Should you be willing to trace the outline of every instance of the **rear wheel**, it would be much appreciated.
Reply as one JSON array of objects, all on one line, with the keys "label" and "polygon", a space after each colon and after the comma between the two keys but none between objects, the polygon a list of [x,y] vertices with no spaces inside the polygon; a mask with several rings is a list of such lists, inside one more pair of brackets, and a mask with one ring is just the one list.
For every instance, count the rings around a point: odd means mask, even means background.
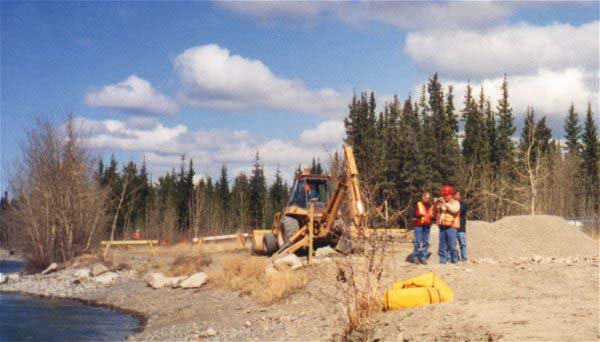
[{"label": "rear wheel", "polygon": [[289,242],[291,237],[298,232],[299,228],[299,222],[295,219],[291,217],[287,216],[284,216],[281,221],[280,226],[280,231],[282,231],[283,238],[284,242],[285,243]]},{"label": "rear wheel", "polygon": [[277,252],[278,248],[276,236],[271,233],[268,233],[264,235],[263,239],[263,243],[265,250],[266,255],[270,255],[276,252]]}]

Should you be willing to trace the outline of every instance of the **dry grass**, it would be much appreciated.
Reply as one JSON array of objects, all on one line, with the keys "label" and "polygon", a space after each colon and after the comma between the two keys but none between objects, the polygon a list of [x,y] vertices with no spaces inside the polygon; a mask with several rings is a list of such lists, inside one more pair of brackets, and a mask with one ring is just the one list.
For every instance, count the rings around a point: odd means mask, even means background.
[{"label": "dry grass", "polygon": [[211,265],[212,259],[209,257],[207,257],[202,254],[190,253],[185,254],[181,254],[177,255],[171,263],[169,269],[164,272],[168,276],[179,276],[190,275],[199,272],[207,266]]},{"label": "dry grass", "polygon": [[249,295],[255,300],[262,304],[270,304],[287,297],[305,287],[308,281],[307,277],[303,270],[277,272],[268,276],[265,274],[265,267],[268,260],[262,257],[238,255],[232,255],[222,258],[222,268],[213,270],[209,275],[211,280],[211,284],[233,291],[239,291],[244,294]]}]

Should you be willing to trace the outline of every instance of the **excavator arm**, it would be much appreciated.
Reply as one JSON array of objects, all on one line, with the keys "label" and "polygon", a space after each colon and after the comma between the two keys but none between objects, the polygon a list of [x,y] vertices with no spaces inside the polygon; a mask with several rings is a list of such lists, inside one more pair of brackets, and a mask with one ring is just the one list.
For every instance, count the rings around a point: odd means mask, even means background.
[{"label": "excavator arm", "polygon": [[[354,156],[352,147],[348,146],[344,146],[344,161],[343,165],[344,169],[344,173],[339,177],[337,186],[328,203],[322,215],[319,223],[320,231],[320,235],[326,235],[332,232],[342,203],[347,198],[351,218],[353,227],[359,227],[363,222],[365,215],[365,211],[360,190],[359,175]],[[305,224],[297,233],[290,237],[289,241],[280,248],[278,252],[273,255],[274,258],[296,252],[298,250],[307,246],[310,242],[308,235],[308,230],[313,228]]]}]

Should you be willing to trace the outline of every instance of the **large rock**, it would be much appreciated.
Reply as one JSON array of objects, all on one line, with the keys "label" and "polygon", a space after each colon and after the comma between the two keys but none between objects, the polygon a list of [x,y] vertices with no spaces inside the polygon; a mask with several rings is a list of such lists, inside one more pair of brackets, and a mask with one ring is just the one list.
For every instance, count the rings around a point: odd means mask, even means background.
[{"label": "large rock", "polygon": [[42,270],[42,275],[45,275],[52,272],[56,271],[58,268],[58,267],[57,263],[53,262],[55,263],[51,263],[43,272]]},{"label": "large rock", "polygon": [[277,273],[278,273],[273,264],[274,263],[268,263],[266,267],[265,268],[265,272],[266,276],[271,276]]},{"label": "large rock", "polygon": [[7,282],[8,280],[8,276],[3,273],[0,272],[0,284],[3,284]]},{"label": "large rock", "polygon": [[98,264],[94,266],[92,270],[92,274],[95,278],[96,277],[105,273],[109,271],[107,267],[102,264]]},{"label": "large rock", "polygon": [[194,274],[181,282],[181,287],[184,288],[198,288],[205,284],[208,280],[208,276],[207,274],[203,272],[199,272],[199,273]]},{"label": "large rock", "polygon": [[155,289],[163,288],[163,287],[172,285],[171,284],[171,278],[167,277],[161,273],[157,272],[153,273],[150,273],[145,276],[144,279],[147,283],[147,284]]},{"label": "large rock", "polygon": [[14,282],[19,280],[20,278],[20,274],[18,273],[11,273],[7,275],[9,283],[10,282]]},{"label": "large rock", "polygon": [[328,246],[320,248],[318,248],[315,252],[315,257],[318,258],[323,258],[335,256],[339,254],[339,253],[332,248]]},{"label": "large rock", "polygon": [[91,272],[89,268],[84,268],[82,269],[78,269],[74,270],[73,275],[75,278],[80,279],[86,279],[90,277]]},{"label": "large rock", "polygon": [[283,270],[288,269],[288,268],[293,270],[296,269],[301,268],[303,265],[299,258],[294,254],[289,254],[289,255],[282,257],[278,258],[274,261],[274,265],[276,269],[280,271]]},{"label": "large rock", "polygon": [[106,285],[111,285],[115,283],[118,277],[117,273],[113,272],[106,272],[94,278],[95,282],[99,284]]},{"label": "large rock", "polygon": [[169,278],[171,287],[173,288],[177,288],[181,286],[182,281],[188,278],[187,276],[178,276],[176,277],[171,277]]}]

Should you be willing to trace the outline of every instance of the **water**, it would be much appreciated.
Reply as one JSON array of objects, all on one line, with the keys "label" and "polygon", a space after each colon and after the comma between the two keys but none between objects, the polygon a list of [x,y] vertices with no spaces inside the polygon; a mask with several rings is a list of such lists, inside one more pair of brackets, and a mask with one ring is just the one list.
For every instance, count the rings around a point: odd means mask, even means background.
[{"label": "water", "polygon": [[6,274],[20,271],[24,266],[22,262],[16,261],[4,260],[0,260],[0,272]]},{"label": "water", "polygon": [[[86,305],[73,300],[53,299],[16,294],[0,293],[0,341],[119,341],[124,340],[138,329],[140,321],[132,316],[105,308]],[[23,265],[16,265],[10,262],[2,261],[1,268],[3,272],[8,273],[18,271]]]}]

